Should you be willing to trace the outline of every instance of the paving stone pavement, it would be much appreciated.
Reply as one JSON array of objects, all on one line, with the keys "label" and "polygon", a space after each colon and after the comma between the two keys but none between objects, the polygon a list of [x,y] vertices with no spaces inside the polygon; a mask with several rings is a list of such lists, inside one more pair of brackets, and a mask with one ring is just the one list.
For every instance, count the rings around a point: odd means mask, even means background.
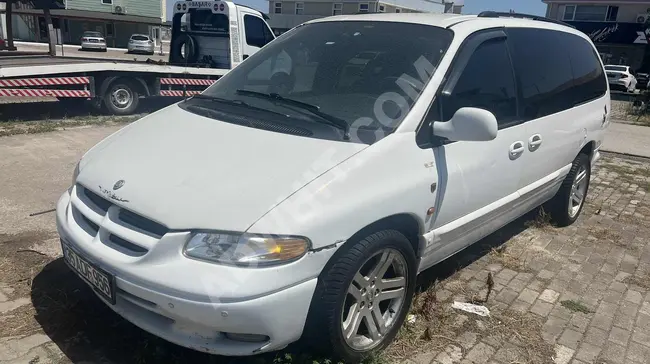
[{"label": "paving stone pavement", "polygon": [[[545,227],[545,221],[535,221],[525,230],[511,237],[506,244],[506,253],[493,252],[483,256],[440,284],[445,292],[441,304],[449,304],[445,299],[450,296],[466,300],[481,290],[485,291],[485,277],[491,272],[495,282],[493,296],[485,305],[502,316],[517,313],[536,318],[541,326],[541,337],[552,350],[547,357],[536,357],[535,353],[524,358],[516,352],[525,351],[531,343],[522,338],[522,347],[511,341],[491,341],[490,336],[476,328],[474,344],[466,347],[454,344],[432,351],[412,356],[403,363],[412,364],[483,363],[502,364],[540,362],[545,363],[581,364],[585,363],[616,364],[650,363],[650,161],[607,154],[593,171],[588,199],[581,216],[575,224],[566,228]],[[454,341],[461,342],[459,338],[468,333],[465,328]],[[489,326],[491,320],[483,321]]]},{"label": "paving stone pavement", "polygon": [[[548,225],[543,215],[532,221],[512,224],[479,244],[490,244],[494,241],[506,242],[478,255],[454,274],[436,283],[434,288],[420,295],[413,309],[418,323],[405,328],[406,335],[413,333],[412,339],[416,344],[401,351],[398,343],[387,350],[405,364],[489,363],[495,364],[530,363],[595,364],[650,364],[650,161],[607,154],[593,171],[587,205],[577,223],[567,228],[556,228]],[[39,329],[19,336],[0,337],[0,363],[69,363],[66,353]],[[486,304],[492,313],[489,319],[451,309],[450,305],[453,300],[465,301],[487,294],[486,282],[489,275],[493,277],[494,285]],[[0,284],[0,326],[19,308],[31,304],[30,297],[16,297],[11,286]],[[433,308],[426,308],[428,299],[436,303]],[[433,312],[427,321],[427,312]]]}]

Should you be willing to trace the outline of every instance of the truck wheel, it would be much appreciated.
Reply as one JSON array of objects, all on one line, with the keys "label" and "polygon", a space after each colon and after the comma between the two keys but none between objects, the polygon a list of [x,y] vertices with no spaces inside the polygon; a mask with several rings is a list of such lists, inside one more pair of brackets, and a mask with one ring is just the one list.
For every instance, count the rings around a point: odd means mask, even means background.
[{"label": "truck wheel", "polygon": [[134,113],[139,104],[139,95],[135,87],[132,86],[129,82],[122,80],[118,80],[110,85],[103,97],[105,106],[109,112],[109,113],[117,115],[128,115]]},{"label": "truck wheel", "polygon": [[387,346],[394,339],[405,319],[412,301],[416,279],[417,260],[410,241],[400,232],[393,230],[384,230],[372,234],[353,244],[347,244],[333,257],[334,261],[323,270],[313,297],[304,338],[311,345],[348,362],[359,362],[370,354]]},{"label": "truck wheel", "polygon": [[561,227],[569,226],[575,222],[579,216],[584,205],[588,191],[591,171],[590,159],[588,155],[580,153],[573,162],[572,167],[562,183],[562,184],[556,195],[549,201],[547,205],[552,219]]}]

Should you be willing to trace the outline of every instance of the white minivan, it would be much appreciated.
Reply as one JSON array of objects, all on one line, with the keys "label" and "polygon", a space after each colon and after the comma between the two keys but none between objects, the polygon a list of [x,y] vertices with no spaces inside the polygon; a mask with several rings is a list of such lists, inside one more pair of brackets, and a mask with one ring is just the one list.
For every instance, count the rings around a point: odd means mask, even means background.
[{"label": "white minivan", "polygon": [[573,28],[548,19],[487,12],[474,17],[449,14],[375,14],[340,16],[315,20],[290,30],[250,57],[201,94],[154,113],[116,132],[85,153],[75,170],[71,186],[57,202],[57,224],[66,261],[114,311],[141,328],[174,343],[205,352],[227,355],[250,355],[280,349],[301,338],[339,358],[354,362],[391,342],[404,321],[412,301],[417,275],[545,202],[558,226],[570,225],[578,218],[587,194],[591,172],[609,122],[610,96],[604,68],[589,37]]}]

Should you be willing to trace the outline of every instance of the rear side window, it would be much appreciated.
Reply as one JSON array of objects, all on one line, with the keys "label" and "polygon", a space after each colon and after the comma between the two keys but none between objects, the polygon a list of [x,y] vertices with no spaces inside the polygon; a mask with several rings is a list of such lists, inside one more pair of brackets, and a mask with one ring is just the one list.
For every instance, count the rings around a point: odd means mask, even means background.
[{"label": "rear side window", "polygon": [[247,44],[253,46],[262,47],[272,40],[273,40],[273,36],[263,20],[257,17],[249,15],[244,15],[244,24],[246,36],[246,40]]},{"label": "rear side window", "polygon": [[521,93],[521,117],[523,121],[539,118],[565,110],[573,106],[573,77],[572,68],[565,37],[559,32],[541,29],[516,28],[508,30],[508,39],[516,72],[519,78]]},{"label": "rear side window", "polygon": [[573,99],[574,105],[584,103],[601,97],[606,93],[607,87],[607,80],[598,56],[590,43],[586,40],[578,36],[567,33],[564,37],[568,47],[572,68],[574,80]]},{"label": "rear side window", "polygon": [[501,129],[517,119],[516,91],[515,82],[507,47],[503,39],[488,41],[479,46],[469,60],[452,91],[451,95],[439,97],[438,101],[440,105],[442,114],[442,121],[447,121],[451,119],[456,111],[463,107],[474,107],[491,111],[496,117]]}]

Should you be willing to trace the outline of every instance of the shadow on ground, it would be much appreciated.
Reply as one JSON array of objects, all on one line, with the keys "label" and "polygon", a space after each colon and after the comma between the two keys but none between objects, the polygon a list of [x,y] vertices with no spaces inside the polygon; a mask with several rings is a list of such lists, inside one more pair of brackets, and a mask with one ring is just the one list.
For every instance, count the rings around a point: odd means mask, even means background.
[{"label": "shadow on ground", "polygon": [[[10,104],[0,104],[0,124],[3,122],[21,122],[55,120],[70,118],[78,118],[105,115],[105,111],[96,109],[87,101],[80,99],[65,99],[63,101],[12,103]],[[140,104],[136,113],[148,113],[153,112],[170,105],[180,100],[176,98],[158,97],[153,97],[140,100]]]},{"label": "shadow on ground", "polygon": [[[228,358],[205,354],[183,348],[160,339],[134,326],[120,317],[98,299],[89,287],[68,268],[62,258],[50,262],[33,280],[31,296],[36,312],[36,319],[46,333],[73,363],[88,361],[95,363],[222,363],[248,363],[252,364],[265,363],[326,363],[311,356],[299,345],[290,346],[285,352],[275,353],[249,358]],[[424,272],[418,280],[423,291],[436,279],[442,280],[475,261],[526,229],[526,222],[536,217],[537,209],[454,256]],[[292,353],[292,360],[284,357],[288,353]]]}]

